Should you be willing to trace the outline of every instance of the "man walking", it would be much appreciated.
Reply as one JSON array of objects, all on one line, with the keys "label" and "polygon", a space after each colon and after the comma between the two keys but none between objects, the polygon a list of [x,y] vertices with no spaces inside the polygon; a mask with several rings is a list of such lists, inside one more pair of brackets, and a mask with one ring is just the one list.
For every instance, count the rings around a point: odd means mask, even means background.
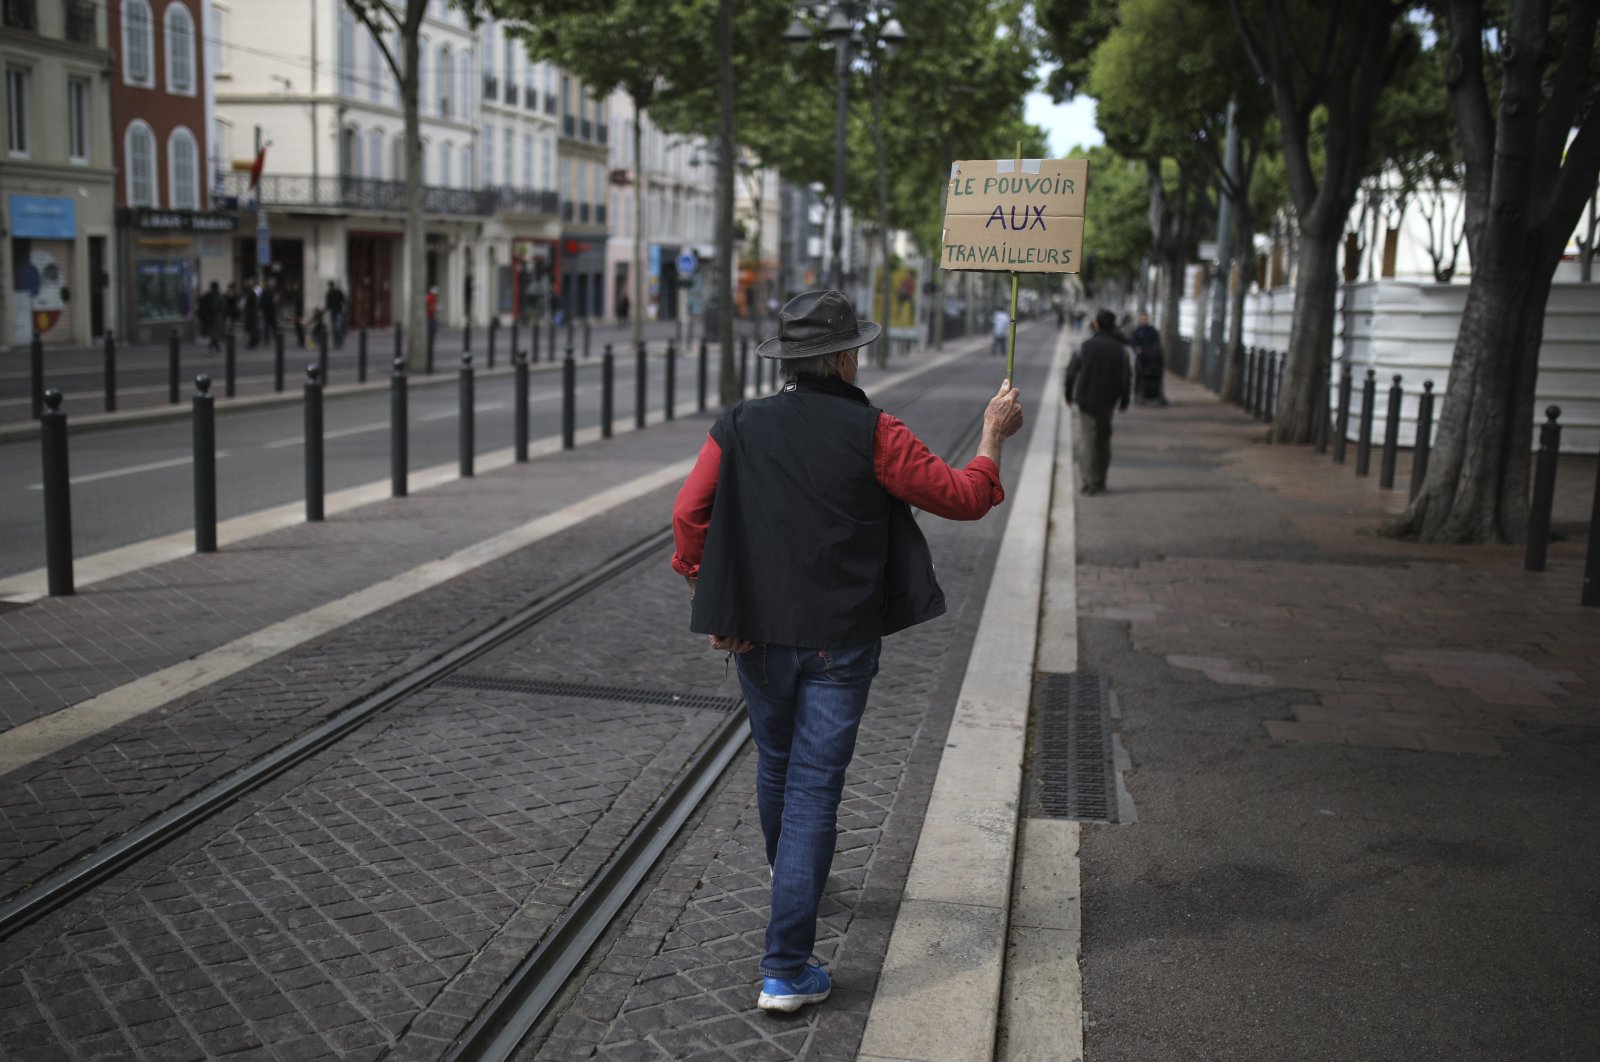
[{"label": "man walking", "polygon": [[335,281],[329,280],[324,301],[324,309],[331,328],[332,341],[335,348],[342,348],[345,332],[346,297]]},{"label": "man walking", "polygon": [[993,312],[992,321],[992,355],[1004,356],[1007,350],[1010,324],[1010,318],[1008,312],[1002,308],[998,308]]},{"label": "man walking", "polygon": [[1065,374],[1064,387],[1066,403],[1078,409],[1078,442],[1077,463],[1081,493],[1088,495],[1105,493],[1110,454],[1113,410],[1127,411],[1131,397],[1131,371],[1126,343],[1116,332],[1116,314],[1109,310],[1100,309],[1091,325],[1096,334],[1085,341],[1071,359]]},{"label": "man walking", "polygon": [[1135,399],[1140,404],[1168,405],[1164,392],[1164,358],[1159,331],[1151,325],[1148,312],[1141,312],[1138,319],[1139,323],[1129,337],[1135,356]]},{"label": "man walking", "polygon": [[227,318],[226,306],[218,282],[211,281],[207,290],[201,297],[198,303],[196,314],[201,334],[207,340],[207,355],[214,355],[218,352],[226,330]]},{"label": "man walking", "polygon": [[945,612],[928,547],[907,505],[950,519],[977,520],[1004,499],[998,469],[1004,441],[1023,424],[1018,394],[1006,381],[987,405],[978,455],[962,469],[951,468],[894,417],[875,408],[856,384],[859,350],[880,336],[880,325],[859,320],[842,291],[804,292],[779,311],[779,335],[759,345],[757,355],[779,361],[786,381],[779,393],[730,407],[713,426],[674,507],[675,569],[689,580],[693,631],[708,635],[711,648],[737,654],[737,670],[758,752],[757,801],[772,885],[758,1008],[787,1012],[828,998],[832,978],[813,956],[817,915],[834,854],[837,807],[884,637]]}]

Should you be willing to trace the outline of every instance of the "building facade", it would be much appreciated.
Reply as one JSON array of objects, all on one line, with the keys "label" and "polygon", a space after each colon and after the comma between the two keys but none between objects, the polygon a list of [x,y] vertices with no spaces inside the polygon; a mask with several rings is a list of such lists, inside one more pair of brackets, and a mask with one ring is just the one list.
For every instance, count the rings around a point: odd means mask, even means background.
[{"label": "building facade", "polygon": [[113,156],[116,164],[117,256],[124,279],[117,302],[119,332],[137,342],[150,342],[175,329],[187,338],[194,338],[197,295],[209,281],[224,284],[230,280],[236,213],[211,211],[210,138],[212,119],[211,82],[203,31],[207,21],[205,0],[110,0],[105,6],[114,65],[110,79]]},{"label": "building facade", "polygon": [[0,289],[0,345],[25,347],[37,331],[45,344],[87,344],[113,326],[113,296],[119,278],[113,242],[115,164],[111,140],[110,79],[116,77],[103,4],[85,0],[9,0],[4,4],[0,59],[5,78],[8,149],[0,164],[0,189],[6,282]]},{"label": "building facade", "polygon": [[596,99],[580,81],[568,72],[557,70],[557,107],[559,118],[557,159],[560,205],[560,244],[553,298],[556,313],[569,320],[605,317],[609,302],[606,289],[610,156],[609,108],[605,99]]}]

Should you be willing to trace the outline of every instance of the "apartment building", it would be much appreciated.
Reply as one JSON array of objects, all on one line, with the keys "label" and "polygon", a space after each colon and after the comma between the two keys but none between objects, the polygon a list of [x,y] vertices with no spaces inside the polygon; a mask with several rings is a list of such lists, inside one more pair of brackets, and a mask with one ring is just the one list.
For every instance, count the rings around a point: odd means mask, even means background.
[{"label": "apartment building", "polygon": [[[642,197],[644,301],[637,309],[649,320],[676,320],[699,311],[715,252],[715,196],[716,170],[710,148],[702,138],[667,134],[652,122],[647,111],[639,115],[644,178]],[[634,294],[631,282],[636,232],[642,222],[635,213],[634,107],[626,93],[615,92],[608,101],[612,163],[608,193],[612,231],[607,245],[605,274],[609,281],[609,312],[615,317],[619,296],[626,290],[632,315]],[[680,263],[689,265],[689,271],[680,271]]]},{"label": "apartment building", "polygon": [[137,342],[151,342],[174,330],[193,340],[197,297],[209,281],[225,284],[231,279],[236,212],[211,210],[210,151],[213,110],[208,53],[205,44],[206,0],[114,0],[104,6],[114,66],[110,79],[112,152],[118,174],[115,186],[118,261],[125,281],[118,290],[118,331]]},{"label": "apartment building", "polygon": [[5,0],[0,38],[0,68],[4,68],[8,148],[0,163],[0,201],[7,282],[0,286],[0,345],[26,346],[36,330],[46,344],[86,344],[111,326],[117,267],[113,256],[115,163],[111,142],[110,81],[115,75],[104,6],[91,0]]}]

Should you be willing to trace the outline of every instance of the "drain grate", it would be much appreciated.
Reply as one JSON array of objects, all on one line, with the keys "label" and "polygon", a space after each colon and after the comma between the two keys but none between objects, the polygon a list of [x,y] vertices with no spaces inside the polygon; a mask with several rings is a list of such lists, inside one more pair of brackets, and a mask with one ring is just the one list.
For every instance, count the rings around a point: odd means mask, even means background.
[{"label": "drain grate", "polygon": [[740,698],[633,688],[601,686],[592,684],[519,679],[483,675],[455,674],[441,679],[433,685],[440,687],[575,698],[586,700],[666,705],[689,709],[728,712],[743,704]]},{"label": "drain grate", "polygon": [[1119,821],[1111,714],[1112,701],[1108,681],[1099,675],[1042,673],[1036,690],[1040,803],[1048,817],[1109,823]]}]

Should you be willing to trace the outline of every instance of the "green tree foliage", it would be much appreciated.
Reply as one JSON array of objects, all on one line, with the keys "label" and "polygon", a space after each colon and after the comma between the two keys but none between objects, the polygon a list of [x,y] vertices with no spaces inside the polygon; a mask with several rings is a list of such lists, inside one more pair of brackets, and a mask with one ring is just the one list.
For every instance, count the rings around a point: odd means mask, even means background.
[{"label": "green tree foliage", "polygon": [[1150,250],[1151,238],[1148,216],[1148,190],[1145,167],[1141,161],[1124,157],[1109,146],[1099,145],[1087,149],[1075,148],[1071,155],[1088,157],[1092,194],[1086,197],[1084,251],[1096,255],[1097,281],[1129,288],[1135,283],[1140,265]]}]

